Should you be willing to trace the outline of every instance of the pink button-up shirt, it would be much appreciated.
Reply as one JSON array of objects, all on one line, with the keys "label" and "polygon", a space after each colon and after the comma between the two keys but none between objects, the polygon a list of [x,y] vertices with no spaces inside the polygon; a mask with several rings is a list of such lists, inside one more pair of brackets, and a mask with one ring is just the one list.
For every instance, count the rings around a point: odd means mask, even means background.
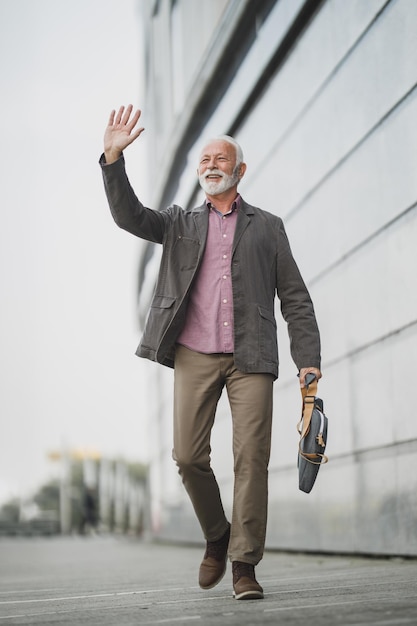
[{"label": "pink button-up shirt", "polygon": [[205,353],[234,353],[233,299],[231,273],[231,256],[238,211],[241,199],[238,194],[228,214],[222,214],[208,201],[209,219],[207,241],[203,259],[191,293],[184,327],[176,341],[194,351]]}]

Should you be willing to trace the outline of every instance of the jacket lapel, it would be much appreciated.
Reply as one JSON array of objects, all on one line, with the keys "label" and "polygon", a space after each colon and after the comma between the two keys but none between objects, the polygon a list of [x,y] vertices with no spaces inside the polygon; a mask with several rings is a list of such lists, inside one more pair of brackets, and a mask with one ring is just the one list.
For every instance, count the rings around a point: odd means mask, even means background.
[{"label": "jacket lapel", "polygon": [[233,255],[240,240],[244,232],[249,225],[251,221],[250,217],[254,212],[252,207],[248,204],[242,200],[241,208],[238,211],[238,215],[235,232],[233,244],[233,248],[232,255]]},{"label": "jacket lapel", "polygon": [[200,256],[204,250],[207,238],[208,228],[208,213],[207,208],[205,203],[199,207],[193,210],[193,217],[196,230],[199,239],[200,247]]}]

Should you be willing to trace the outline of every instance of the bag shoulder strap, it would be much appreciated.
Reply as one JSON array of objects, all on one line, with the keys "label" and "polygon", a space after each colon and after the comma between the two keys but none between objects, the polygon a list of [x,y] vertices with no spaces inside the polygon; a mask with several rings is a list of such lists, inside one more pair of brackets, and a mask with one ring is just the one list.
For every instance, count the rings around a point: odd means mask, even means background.
[{"label": "bag shoulder strap", "polygon": [[302,402],[302,411],[301,418],[297,425],[297,429],[300,434],[301,438],[305,437],[308,431],[310,426],[311,418],[314,407],[315,399],[317,392],[317,381],[316,379],[307,386],[301,387]]}]

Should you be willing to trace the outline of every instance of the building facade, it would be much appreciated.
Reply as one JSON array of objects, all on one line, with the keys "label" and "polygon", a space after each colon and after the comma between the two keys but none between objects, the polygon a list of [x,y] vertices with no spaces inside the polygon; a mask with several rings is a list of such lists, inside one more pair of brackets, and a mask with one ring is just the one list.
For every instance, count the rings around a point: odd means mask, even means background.
[{"label": "building facade", "polygon": [[[274,425],[270,469],[270,499],[267,548],[383,554],[417,555],[417,421],[412,410],[414,390],[414,357],[417,353],[417,291],[416,287],[417,181],[417,2],[409,0],[144,0],[146,71],[146,91],[143,109],[149,148],[149,174],[153,208],[160,209],[174,202],[185,208],[202,202],[196,176],[198,152],[205,138],[226,133],[234,136],[242,146],[248,168],[239,190],[246,201],[283,217],[296,260],[313,297],[322,337],[323,378],[319,386],[329,420],[328,464],[322,467],[311,495],[298,491],[296,426],[301,404],[295,367],[290,358],[287,334],[277,306],[280,376],[275,385]],[[183,541],[201,541],[201,533],[172,460],[172,370],[149,363],[147,387],[151,454],[151,481],[153,532],[156,536]],[[226,398],[221,399],[213,433],[212,460],[228,511],[231,507],[233,476],[230,417]],[[145,245],[140,263],[139,316],[143,326],[155,281],[160,252],[156,246]]]}]

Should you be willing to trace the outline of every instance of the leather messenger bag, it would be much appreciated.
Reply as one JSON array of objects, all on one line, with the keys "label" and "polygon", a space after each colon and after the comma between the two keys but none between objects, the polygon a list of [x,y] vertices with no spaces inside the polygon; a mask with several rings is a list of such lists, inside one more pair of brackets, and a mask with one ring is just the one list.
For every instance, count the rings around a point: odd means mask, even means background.
[{"label": "leather messenger bag", "polygon": [[317,392],[317,382],[316,377],[312,374],[307,374],[305,383],[305,387],[301,389],[302,399],[302,416],[297,425],[297,429],[300,435],[298,458],[299,489],[306,493],[310,493],[316,480],[320,466],[328,462],[328,457],[324,454],[327,442],[328,419],[324,413],[322,400],[316,396]]}]

